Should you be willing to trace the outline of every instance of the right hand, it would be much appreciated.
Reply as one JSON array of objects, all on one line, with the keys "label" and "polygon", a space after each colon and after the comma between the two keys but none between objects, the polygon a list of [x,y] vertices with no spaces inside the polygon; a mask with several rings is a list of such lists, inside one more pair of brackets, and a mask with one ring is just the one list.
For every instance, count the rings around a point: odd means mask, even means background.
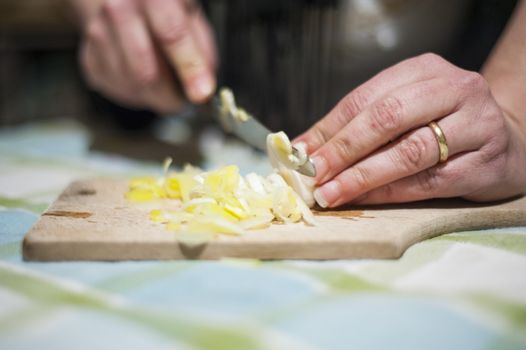
[{"label": "right hand", "polygon": [[[100,0],[91,11],[81,11],[84,33],[81,45],[80,60],[88,84],[94,89],[121,104],[136,108],[146,108],[161,113],[174,113],[181,109],[187,99],[194,103],[204,103],[215,91],[216,50],[210,26],[197,4],[190,0]],[[85,3],[85,9],[92,0],[75,0]],[[178,88],[174,77],[179,80],[183,92]]]}]

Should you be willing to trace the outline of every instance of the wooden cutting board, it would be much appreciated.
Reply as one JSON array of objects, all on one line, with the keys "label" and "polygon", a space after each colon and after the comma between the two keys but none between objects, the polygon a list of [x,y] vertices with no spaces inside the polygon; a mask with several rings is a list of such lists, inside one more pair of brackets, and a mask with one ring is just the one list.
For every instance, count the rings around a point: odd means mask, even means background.
[{"label": "wooden cutting board", "polygon": [[149,221],[149,210],[128,202],[124,197],[127,187],[127,181],[122,179],[89,179],[71,183],[26,235],[23,244],[23,255],[26,260],[54,261],[61,260],[144,260],[179,259],[216,259],[226,257],[270,259],[338,259],[361,258],[398,258],[414,243],[442,234],[463,230],[526,225],[526,197],[508,201],[481,205],[459,200],[436,200],[411,204],[357,208],[345,210],[316,212],[318,226],[310,227],[302,223],[285,225],[276,224],[267,229],[250,231],[241,238],[221,235],[211,241],[191,244],[180,241],[160,224]]}]

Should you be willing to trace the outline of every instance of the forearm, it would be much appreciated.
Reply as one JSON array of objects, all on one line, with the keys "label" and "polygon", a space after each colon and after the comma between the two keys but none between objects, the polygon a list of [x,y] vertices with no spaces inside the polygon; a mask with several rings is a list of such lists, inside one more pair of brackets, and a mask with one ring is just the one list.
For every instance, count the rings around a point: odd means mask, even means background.
[{"label": "forearm", "polygon": [[513,16],[500,39],[483,68],[482,73],[488,81],[492,92],[495,98],[502,108],[513,121],[520,127],[523,132],[522,134],[526,136],[526,39],[526,0],[521,0],[518,4]]}]

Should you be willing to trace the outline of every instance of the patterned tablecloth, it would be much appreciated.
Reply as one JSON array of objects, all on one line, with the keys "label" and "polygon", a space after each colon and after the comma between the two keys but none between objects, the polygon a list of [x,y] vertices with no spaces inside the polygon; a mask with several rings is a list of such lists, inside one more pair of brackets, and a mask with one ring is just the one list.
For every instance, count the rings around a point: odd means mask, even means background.
[{"label": "patterned tablecloth", "polygon": [[[373,260],[316,262],[300,261],[259,262],[250,260],[145,262],[74,262],[46,263],[24,262],[21,257],[21,240],[40,214],[70,180],[91,175],[158,172],[159,165],[139,163],[112,155],[89,151],[89,134],[81,126],[70,123],[53,123],[0,130],[0,349],[243,349],[526,349],[526,227],[449,234],[412,246],[401,259],[391,261]],[[208,167],[234,158],[246,168],[266,168],[244,148],[226,143],[212,134],[202,144]]]}]

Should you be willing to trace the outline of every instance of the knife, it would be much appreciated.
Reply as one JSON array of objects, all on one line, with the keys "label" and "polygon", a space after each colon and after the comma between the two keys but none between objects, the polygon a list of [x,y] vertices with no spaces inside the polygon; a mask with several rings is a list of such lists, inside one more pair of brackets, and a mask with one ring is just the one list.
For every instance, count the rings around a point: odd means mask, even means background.
[{"label": "knife", "polygon": [[[248,113],[242,108],[236,105],[233,93],[229,88],[221,88],[216,96],[211,99],[212,108],[216,117],[219,121],[222,127],[226,132],[231,133],[256,148],[266,152],[267,148],[267,136],[272,132],[262,124],[254,117]],[[307,156],[303,160],[294,170],[306,176],[313,177],[316,175],[316,170],[311,159]],[[292,146],[292,154],[299,158],[300,154],[297,148]]]}]

